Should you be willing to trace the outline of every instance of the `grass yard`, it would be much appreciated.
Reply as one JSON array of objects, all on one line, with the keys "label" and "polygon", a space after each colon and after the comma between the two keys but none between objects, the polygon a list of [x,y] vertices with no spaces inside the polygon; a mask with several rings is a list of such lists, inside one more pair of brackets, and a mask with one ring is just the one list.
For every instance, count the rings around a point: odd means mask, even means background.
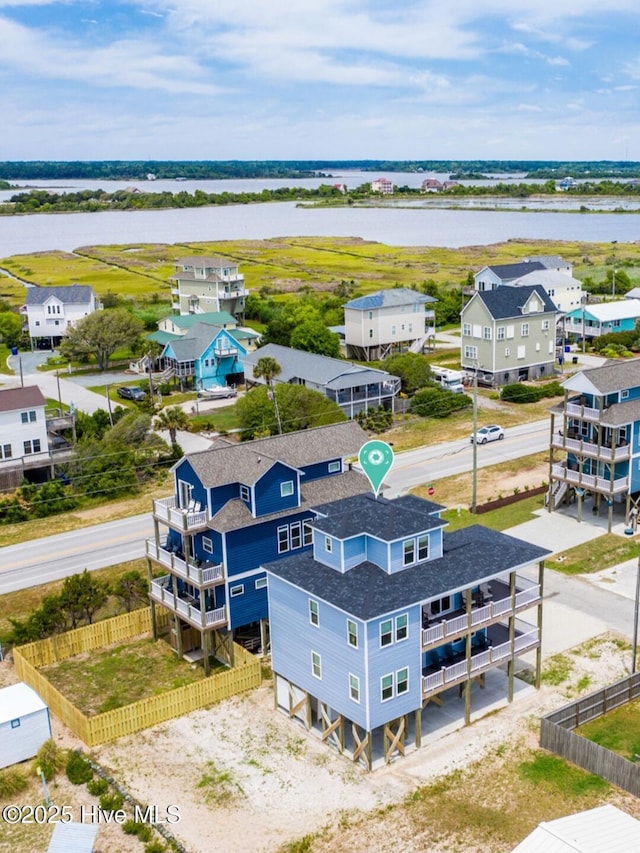
[{"label": "grass yard", "polygon": [[[123,644],[80,655],[47,667],[43,667],[40,671],[57,689],[87,715],[102,713],[197,681],[204,677],[203,665],[189,663],[178,657],[166,642],[141,639]],[[214,669],[223,665],[214,663]]]},{"label": "grass yard", "polygon": [[640,549],[639,543],[613,534],[605,534],[593,540],[563,552],[560,560],[546,560],[545,566],[568,575],[589,573],[608,568],[638,556]]},{"label": "grass yard", "polygon": [[534,512],[543,506],[543,495],[526,497],[522,500],[501,508],[480,514],[473,514],[467,509],[456,510],[450,509],[443,513],[441,517],[450,522],[446,532],[449,532],[475,524],[479,524],[498,531],[502,531],[535,518]]},{"label": "grass yard", "polygon": [[609,712],[599,718],[579,727],[575,732],[583,737],[632,761],[640,754],[640,701],[636,700],[624,706]]}]

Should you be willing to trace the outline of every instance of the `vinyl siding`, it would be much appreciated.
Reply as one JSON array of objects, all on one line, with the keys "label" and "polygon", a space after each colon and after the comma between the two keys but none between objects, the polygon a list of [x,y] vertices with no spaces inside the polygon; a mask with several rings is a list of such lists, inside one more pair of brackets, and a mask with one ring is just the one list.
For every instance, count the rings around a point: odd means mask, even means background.
[{"label": "vinyl siding", "polygon": [[344,568],[347,570],[356,566],[367,559],[367,538],[364,534],[347,540],[343,544]]},{"label": "vinyl siding", "polygon": [[309,511],[300,511],[284,518],[269,521],[226,533],[227,573],[231,576],[254,570],[260,565],[297,552],[304,552],[309,550],[309,546],[278,554],[277,528],[298,521],[302,523],[312,515]]},{"label": "vinyl siding", "polygon": [[193,487],[191,495],[193,499],[197,501],[204,507],[207,505],[207,496],[206,491],[197,475],[194,471],[188,459],[183,459],[178,465],[175,470],[175,494],[179,496],[179,480],[188,483]]},{"label": "vinyl siding", "polygon": [[[237,580],[231,580],[228,585],[227,599],[229,607],[230,628],[235,629],[259,620],[268,618],[268,604],[267,587],[256,590],[255,579],[266,576],[264,571],[259,571],[254,574]],[[231,596],[230,589],[240,585],[244,586],[244,591],[241,595]]]},{"label": "vinyl siding", "polygon": [[329,465],[333,462],[338,462],[342,465],[342,460],[339,456],[338,457],[307,466],[301,466],[300,470],[303,472],[303,477],[302,482],[304,483],[330,476],[335,476],[336,473],[341,473],[343,468],[338,472],[329,472]]},{"label": "vinyl siding", "polygon": [[[223,486],[214,487],[210,489],[211,512],[213,516],[229,501],[235,499],[239,499],[240,495],[240,485],[236,483],[232,484],[227,484]],[[245,503],[250,508],[250,503]]]},{"label": "vinyl siding", "polygon": [[[332,537],[328,537],[321,531],[313,530],[313,541],[314,559],[330,567],[340,571],[342,570],[342,545],[341,541]],[[326,547],[326,541],[328,538],[331,542],[332,550],[328,551]]]},{"label": "vinyl siding", "polygon": [[[280,462],[275,462],[255,484],[255,507],[257,516],[264,515],[289,509],[293,509],[299,506],[299,475],[296,470]],[[281,492],[281,483],[293,481],[293,495],[282,497]]]}]

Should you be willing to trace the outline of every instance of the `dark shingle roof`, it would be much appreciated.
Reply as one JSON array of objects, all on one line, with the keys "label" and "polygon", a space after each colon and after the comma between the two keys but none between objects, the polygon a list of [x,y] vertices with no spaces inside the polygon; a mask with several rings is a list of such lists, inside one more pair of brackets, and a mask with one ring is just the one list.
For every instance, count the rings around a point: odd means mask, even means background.
[{"label": "dark shingle roof", "polygon": [[557,313],[558,309],[541,286],[528,286],[516,287],[505,285],[490,291],[477,291],[473,298],[480,298],[485,304],[492,317],[496,320],[530,316],[535,317],[535,314],[525,316],[522,312],[522,308],[535,291],[544,305],[544,311]]},{"label": "dark shingle roof", "polygon": [[27,387],[12,388],[0,390],[0,411],[5,412],[13,411],[30,407],[46,405],[46,400],[39,388],[36,386],[25,386]]},{"label": "dark shingle roof", "polygon": [[[223,441],[215,442],[210,449],[191,454],[186,457],[205,487],[238,482],[248,484],[252,482],[278,459],[296,469],[326,460],[355,456],[367,439],[367,435],[355,421],[345,421],[340,423],[256,440],[239,444]],[[241,473],[248,477],[252,475],[252,479],[242,480]]]},{"label": "dark shingle roof", "polygon": [[442,558],[407,568],[390,575],[370,562],[365,562],[343,574],[314,560],[312,553],[296,555],[265,565],[268,571],[288,582],[362,620],[368,620],[407,606],[442,596],[492,578],[521,566],[543,559],[550,551],[527,543],[505,534],[477,525],[444,535],[444,554]]},{"label": "dark shingle roof", "polygon": [[589,381],[600,394],[607,394],[635,387],[640,386],[640,359],[636,358],[622,361],[609,361],[601,366],[581,371],[582,375]]},{"label": "dark shingle roof", "polygon": [[54,297],[66,304],[80,304],[92,302],[93,294],[93,289],[89,286],[73,284],[69,286],[55,286],[49,287],[31,286],[27,288],[25,302],[28,305],[35,305],[44,304],[49,298]]},{"label": "dark shingle roof", "polygon": [[384,498],[375,499],[372,492],[315,508],[318,512],[326,516],[316,520],[312,526],[323,532],[340,539],[345,539],[365,532],[388,542],[414,535],[424,531],[446,526],[447,522],[431,514],[437,505],[408,496],[395,499],[391,501]]},{"label": "dark shingle roof", "polygon": [[509,264],[493,265],[489,265],[487,268],[496,274],[503,281],[510,281],[525,275],[533,271],[540,271],[547,268],[545,264],[539,261],[523,261]]}]

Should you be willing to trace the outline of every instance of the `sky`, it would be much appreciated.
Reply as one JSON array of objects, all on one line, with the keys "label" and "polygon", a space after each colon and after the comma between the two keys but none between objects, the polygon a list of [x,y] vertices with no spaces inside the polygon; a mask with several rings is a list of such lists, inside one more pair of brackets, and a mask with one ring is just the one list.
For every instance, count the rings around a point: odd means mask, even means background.
[{"label": "sky", "polygon": [[363,159],[640,160],[640,7],[637,0],[325,0],[146,0],[137,3],[89,0],[0,0],[0,160],[153,159],[168,160]]}]

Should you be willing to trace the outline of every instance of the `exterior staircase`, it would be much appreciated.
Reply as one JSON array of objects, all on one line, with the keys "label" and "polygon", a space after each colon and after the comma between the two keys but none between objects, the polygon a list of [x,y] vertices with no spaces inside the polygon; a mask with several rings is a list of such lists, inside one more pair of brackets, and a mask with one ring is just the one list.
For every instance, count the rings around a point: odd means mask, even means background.
[{"label": "exterior staircase", "polygon": [[414,353],[421,353],[429,338],[431,335],[425,335],[418,339],[411,344],[408,351]]},{"label": "exterior staircase", "polygon": [[545,498],[545,505],[548,506],[551,501],[551,510],[557,509],[565,495],[568,487],[566,482],[562,481],[556,481],[552,488],[551,493],[547,492]]}]

